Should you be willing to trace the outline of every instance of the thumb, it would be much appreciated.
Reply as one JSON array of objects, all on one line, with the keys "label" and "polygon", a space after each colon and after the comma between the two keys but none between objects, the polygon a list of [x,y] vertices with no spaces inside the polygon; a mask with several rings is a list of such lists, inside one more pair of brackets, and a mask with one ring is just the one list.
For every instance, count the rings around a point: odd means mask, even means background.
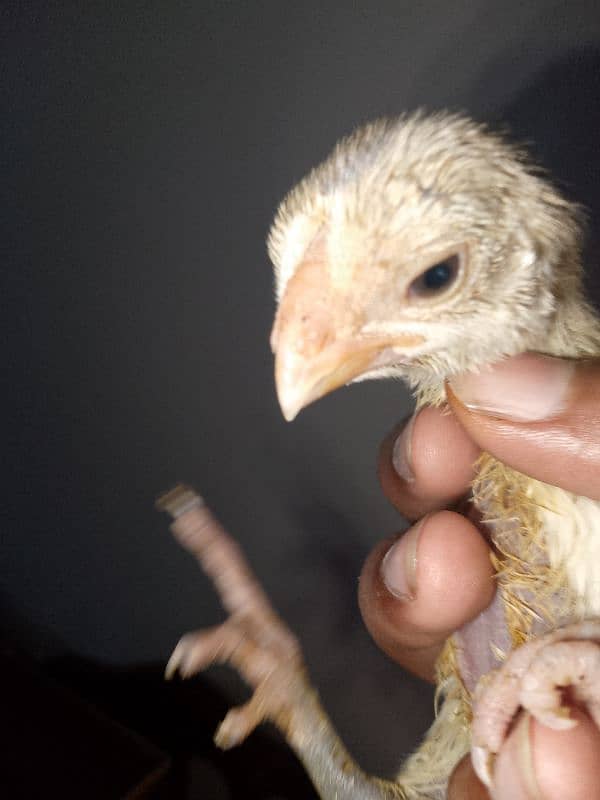
[{"label": "thumb", "polygon": [[[548,728],[524,713],[519,716],[495,763],[492,797],[498,800],[543,800],[583,800],[600,797],[600,776],[597,767],[600,750],[600,732],[593,721],[584,712],[573,708],[571,713],[579,722],[573,729],[558,731]],[[490,800],[490,795],[474,772],[470,756],[468,754],[457,766],[450,779],[448,787],[448,800]]]},{"label": "thumb", "polygon": [[540,480],[593,499],[600,499],[600,358],[577,361],[532,354],[524,354],[492,365],[478,373],[466,373],[453,377],[447,387],[448,401],[459,421],[479,447],[515,469]]}]

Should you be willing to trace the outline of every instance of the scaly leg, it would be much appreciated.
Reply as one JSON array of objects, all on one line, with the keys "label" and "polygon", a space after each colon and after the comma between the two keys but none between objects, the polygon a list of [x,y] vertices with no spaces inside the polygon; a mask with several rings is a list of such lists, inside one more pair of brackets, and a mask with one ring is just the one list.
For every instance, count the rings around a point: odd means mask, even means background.
[{"label": "scaly leg", "polygon": [[472,729],[473,746],[472,751],[473,763],[480,778],[490,787],[494,760],[506,737],[510,725],[519,708],[527,710],[544,725],[556,729],[566,729],[578,724],[570,715],[570,707],[565,702],[565,690],[571,703],[584,707],[596,724],[600,728],[600,621],[589,620],[567,626],[526,643],[513,652],[502,666],[482,679],[474,694],[474,717]]},{"label": "scaly leg", "polygon": [[158,499],[157,507],[174,517],[171,530],[182,545],[194,555],[214,582],[223,604],[230,615],[225,623],[215,628],[185,635],[175,648],[166,669],[167,678],[178,672],[186,678],[215,663],[231,662],[254,691],[250,700],[242,706],[229,711],[215,734],[216,744],[224,749],[240,744],[262,721],[269,720],[279,728],[304,764],[322,800],[405,800],[408,796],[397,782],[383,781],[367,775],[353,762],[335,732],[308,680],[297,640],[274,611],[247,564],[238,546],[219,524],[198,495],[187,487],[179,486]]}]

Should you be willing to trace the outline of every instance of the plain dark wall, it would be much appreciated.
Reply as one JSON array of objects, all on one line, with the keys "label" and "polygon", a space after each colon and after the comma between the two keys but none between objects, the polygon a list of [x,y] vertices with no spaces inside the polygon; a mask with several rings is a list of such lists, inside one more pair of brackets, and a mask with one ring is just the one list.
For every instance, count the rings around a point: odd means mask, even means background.
[{"label": "plain dark wall", "polygon": [[327,152],[338,137],[369,118],[418,107],[464,109],[481,120],[507,122],[574,197],[591,210],[590,275],[599,257],[600,22],[597,2],[443,2],[300,3],[111,3],[87,5],[8,3],[1,10],[5,140],[4,202],[6,377],[3,383],[3,421],[7,423],[2,538],[4,618],[96,660],[125,663],[165,659],[181,632],[222,618],[211,588],[167,534],[167,522],[153,511],[153,497],[179,479],[195,484],[241,541],[279,609],[301,636],[314,679],[350,747],[370,769],[388,771],[430,720],[430,692],[380,656],[364,631],[356,605],[356,577],[372,543],[403,525],[379,493],[374,471],[376,449],[385,432],[411,408],[400,384],[366,384],[338,393],[304,412],[291,427],[283,422],[275,401],[268,337],[274,306],[264,239],[274,210],[285,191]]}]

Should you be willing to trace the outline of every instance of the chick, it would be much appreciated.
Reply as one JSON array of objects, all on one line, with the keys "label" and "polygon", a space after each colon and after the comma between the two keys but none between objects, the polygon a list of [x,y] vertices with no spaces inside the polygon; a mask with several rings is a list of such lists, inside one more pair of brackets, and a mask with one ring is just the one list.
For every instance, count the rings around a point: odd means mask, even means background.
[{"label": "chick", "polygon": [[[600,323],[582,293],[578,212],[529,163],[523,153],[483,127],[457,114],[416,115],[369,124],[338,144],[329,158],[293,189],[280,206],[268,239],[274,267],[278,308],[272,335],[277,391],[284,417],[291,421],[304,406],[343,384],[371,378],[400,377],[407,381],[420,405],[445,403],[445,381],[458,373],[483,369],[486,364],[527,350],[573,359],[600,354]],[[238,743],[264,718],[275,722],[302,760],[323,800],[368,798],[443,799],[453,767],[470,749],[478,775],[489,785],[496,755],[519,705],[555,728],[570,724],[555,686],[563,684],[576,658],[586,665],[574,693],[600,726],[600,669],[588,652],[600,650],[600,504],[533,480],[484,455],[478,463],[471,500],[489,527],[499,588],[492,609],[449,639],[437,664],[439,712],[423,744],[407,761],[394,782],[368,777],[353,763],[335,734],[307,678],[297,641],[273,611],[234,544],[193,491],[180,486],[159,501],[175,518],[172,529],[212,576],[231,617],[222,627],[182,638],[167,668],[187,676],[216,661],[231,661],[256,690],[248,704],[229,713],[216,735],[222,747]],[[478,658],[470,656],[474,637],[479,638]],[[480,657],[482,637],[488,642],[484,659]]]}]

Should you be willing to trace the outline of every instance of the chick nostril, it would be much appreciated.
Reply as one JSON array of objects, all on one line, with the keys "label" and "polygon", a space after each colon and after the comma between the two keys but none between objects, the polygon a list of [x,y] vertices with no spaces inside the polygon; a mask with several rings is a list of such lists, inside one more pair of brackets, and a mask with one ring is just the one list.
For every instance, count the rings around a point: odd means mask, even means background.
[{"label": "chick nostril", "polygon": [[304,357],[314,357],[324,350],[327,346],[333,342],[335,338],[329,326],[326,327],[322,325],[316,324],[310,315],[306,315],[301,318],[303,325],[295,342],[295,348],[298,353]]}]

